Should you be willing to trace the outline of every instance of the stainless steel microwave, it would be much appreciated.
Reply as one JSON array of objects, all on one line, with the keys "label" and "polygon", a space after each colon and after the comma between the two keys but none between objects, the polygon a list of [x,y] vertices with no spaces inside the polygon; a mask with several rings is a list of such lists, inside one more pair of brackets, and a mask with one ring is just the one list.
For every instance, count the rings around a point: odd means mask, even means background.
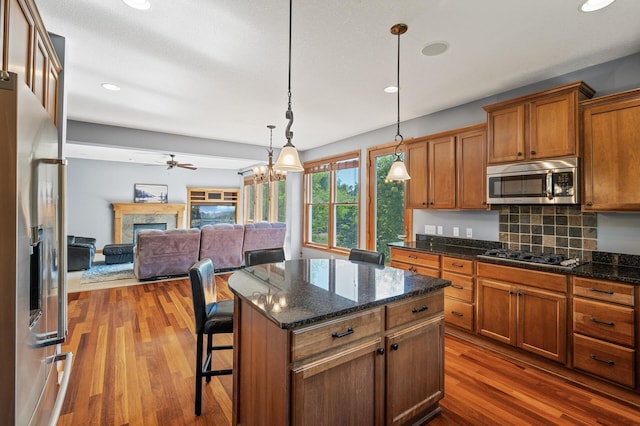
[{"label": "stainless steel microwave", "polygon": [[579,159],[575,157],[563,158],[497,165],[487,167],[487,204],[579,204]]}]

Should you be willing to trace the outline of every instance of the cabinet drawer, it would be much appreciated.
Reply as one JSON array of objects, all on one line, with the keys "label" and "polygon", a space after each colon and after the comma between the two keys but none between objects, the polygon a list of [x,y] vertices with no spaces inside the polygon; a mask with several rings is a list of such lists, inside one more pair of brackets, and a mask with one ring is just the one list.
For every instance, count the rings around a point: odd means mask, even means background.
[{"label": "cabinet drawer", "polygon": [[627,348],[588,337],[575,334],[574,337],[574,367],[591,373],[629,387],[634,387],[635,383],[634,359],[635,351]]},{"label": "cabinet drawer", "polygon": [[452,297],[468,303],[473,303],[473,292],[474,286],[472,277],[462,275],[443,271],[442,274],[442,279],[451,281],[451,286],[444,288],[445,296]]},{"label": "cabinet drawer", "polygon": [[357,314],[331,321],[295,330],[292,333],[292,360],[297,361],[305,358],[311,355],[341,346],[381,332],[382,330],[382,308],[375,308]]},{"label": "cabinet drawer", "polygon": [[578,298],[574,298],[573,305],[573,331],[597,338],[633,347],[634,345],[634,311],[632,308],[595,301]]},{"label": "cabinet drawer", "polygon": [[434,269],[426,267],[420,266],[416,266],[411,264],[395,261],[390,262],[390,266],[397,268],[414,272],[419,274],[438,278],[440,277],[440,273],[439,269]]},{"label": "cabinet drawer", "polygon": [[445,297],[444,302],[444,312],[445,322],[448,324],[460,327],[469,331],[473,331],[473,306],[474,305]]},{"label": "cabinet drawer", "polygon": [[477,262],[477,277],[484,277],[545,289],[565,293],[567,292],[567,278],[565,275],[539,271],[528,270],[524,268],[504,266],[482,262]]},{"label": "cabinet drawer", "polygon": [[442,271],[449,271],[457,273],[469,275],[473,275],[473,260],[468,260],[450,257],[444,256],[442,258]]},{"label": "cabinet drawer", "polygon": [[588,279],[590,278],[573,277],[573,291],[574,295],[615,303],[631,306],[634,306],[634,286],[625,284],[602,280]]},{"label": "cabinet drawer", "polygon": [[444,302],[444,294],[442,290],[438,290],[429,294],[397,302],[386,306],[386,328],[390,329],[403,324],[427,318],[438,314],[442,314]]},{"label": "cabinet drawer", "polygon": [[433,254],[407,250],[397,249],[391,247],[391,258],[392,260],[406,263],[417,266],[421,266],[438,269],[440,268],[440,256]]}]

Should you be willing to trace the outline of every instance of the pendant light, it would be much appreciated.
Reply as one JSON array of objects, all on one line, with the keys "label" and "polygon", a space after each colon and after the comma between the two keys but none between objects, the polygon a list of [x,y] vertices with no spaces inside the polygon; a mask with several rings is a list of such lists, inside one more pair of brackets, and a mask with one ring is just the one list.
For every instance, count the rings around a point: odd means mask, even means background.
[{"label": "pendant light", "polygon": [[293,132],[290,130],[294,119],[293,112],[291,108],[291,49],[292,27],[292,0],[290,0],[289,11],[289,47],[288,70],[288,108],[285,115],[287,120],[289,121],[285,130],[285,135],[287,142],[281,150],[275,165],[275,169],[280,171],[297,172],[301,172],[304,170],[302,166],[296,149],[291,141],[293,137]]},{"label": "pendant light", "polygon": [[398,49],[397,50],[397,130],[395,138],[395,142],[399,142],[395,148],[394,153],[396,157],[390,168],[390,169],[386,178],[387,181],[405,181],[411,179],[404,163],[400,157],[398,150],[403,143],[403,138],[400,132],[400,36],[406,32],[408,28],[406,24],[399,23],[391,27],[390,32],[397,36]]}]

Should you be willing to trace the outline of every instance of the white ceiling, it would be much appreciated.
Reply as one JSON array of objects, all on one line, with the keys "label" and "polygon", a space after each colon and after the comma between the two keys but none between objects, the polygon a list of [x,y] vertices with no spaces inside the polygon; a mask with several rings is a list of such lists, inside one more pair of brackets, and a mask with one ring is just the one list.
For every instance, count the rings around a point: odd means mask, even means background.
[{"label": "white ceiling", "polygon": [[[401,40],[401,120],[407,120],[640,51],[640,0],[618,0],[608,8],[592,13],[579,12],[580,0],[297,0],[293,1],[292,75],[293,143],[302,151],[396,123],[396,97],[382,90],[396,81],[397,38],[388,32],[393,23],[404,22],[410,28]],[[267,124],[275,124],[274,146],[283,145],[287,99],[288,0],[150,0],[152,7],[146,11],[132,10],[120,0],[35,0],[48,30],[67,38],[66,82],[68,119],[258,145],[268,145]],[[451,48],[441,56],[427,57],[420,50],[432,41],[447,41]],[[119,92],[108,92],[99,86],[105,81],[122,86]]]}]

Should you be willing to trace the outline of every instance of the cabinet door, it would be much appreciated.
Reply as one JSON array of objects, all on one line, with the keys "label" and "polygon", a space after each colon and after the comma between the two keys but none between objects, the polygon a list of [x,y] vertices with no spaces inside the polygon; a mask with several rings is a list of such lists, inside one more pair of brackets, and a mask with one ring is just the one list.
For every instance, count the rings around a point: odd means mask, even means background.
[{"label": "cabinet door", "polygon": [[406,200],[406,208],[427,208],[428,204],[427,191],[427,142],[419,142],[412,144],[406,144],[406,166],[411,179],[406,182],[405,194]]},{"label": "cabinet door", "polygon": [[585,193],[583,208],[587,210],[602,211],[640,211],[640,185],[637,184],[640,159],[640,99],[640,95],[634,99],[586,109],[584,113],[584,171]]},{"label": "cabinet door", "polygon": [[517,315],[518,328],[517,333],[517,346],[523,349],[536,354],[562,363],[566,363],[566,337],[567,321],[566,317],[567,303],[566,296],[530,288],[523,287],[517,289],[518,310]]},{"label": "cabinet door", "polygon": [[5,57],[4,53],[6,49],[6,44],[8,40],[6,38],[7,31],[5,31],[5,20],[6,8],[7,0],[0,0],[0,69],[6,70],[7,68],[5,61]]},{"label": "cabinet door", "polygon": [[304,365],[292,371],[292,425],[352,425],[356,424],[377,425],[384,425],[384,356],[378,352],[382,348],[381,339],[376,339],[348,349],[339,353]]},{"label": "cabinet door", "polygon": [[577,107],[576,92],[549,97],[534,101],[529,104],[530,124],[529,150],[528,154],[531,159],[576,155],[577,141]]},{"label": "cabinet door", "polygon": [[8,42],[6,48],[6,54],[8,59],[7,70],[19,74],[19,80],[31,87],[32,79],[32,69],[34,26],[33,20],[24,2],[20,0],[10,0],[8,14],[8,36]]},{"label": "cabinet door", "polygon": [[515,289],[509,284],[485,278],[478,278],[477,282],[478,298],[478,332],[482,335],[489,337],[501,342],[512,345],[516,345],[516,306]]},{"label": "cabinet door", "polygon": [[486,196],[486,130],[482,129],[459,134],[457,139],[456,146],[457,151],[456,155],[457,159],[457,195],[456,206],[460,209],[487,209]]},{"label": "cabinet door", "polygon": [[[444,357],[444,322],[441,315],[431,320],[417,325],[388,336],[386,344],[387,356],[387,368],[386,372],[387,390],[386,408],[387,412],[387,425],[395,425],[404,424],[418,415],[425,415],[431,406],[437,403],[444,395],[443,361]],[[362,421],[357,424],[368,424]]]},{"label": "cabinet door", "polygon": [[524,132],[525,124],[525,105],[518,105],[493,111],[488,114],[488,164],[518,161],[524,159],[525,147],[525,136]]},{"label": "cabinet door", "polygon": [[449,136],[428,141],[428,156],[429,208],[451,209],[455,208],[455,202],[456,184],[455,180],[456,172],[455,143],[455,137]]}]

